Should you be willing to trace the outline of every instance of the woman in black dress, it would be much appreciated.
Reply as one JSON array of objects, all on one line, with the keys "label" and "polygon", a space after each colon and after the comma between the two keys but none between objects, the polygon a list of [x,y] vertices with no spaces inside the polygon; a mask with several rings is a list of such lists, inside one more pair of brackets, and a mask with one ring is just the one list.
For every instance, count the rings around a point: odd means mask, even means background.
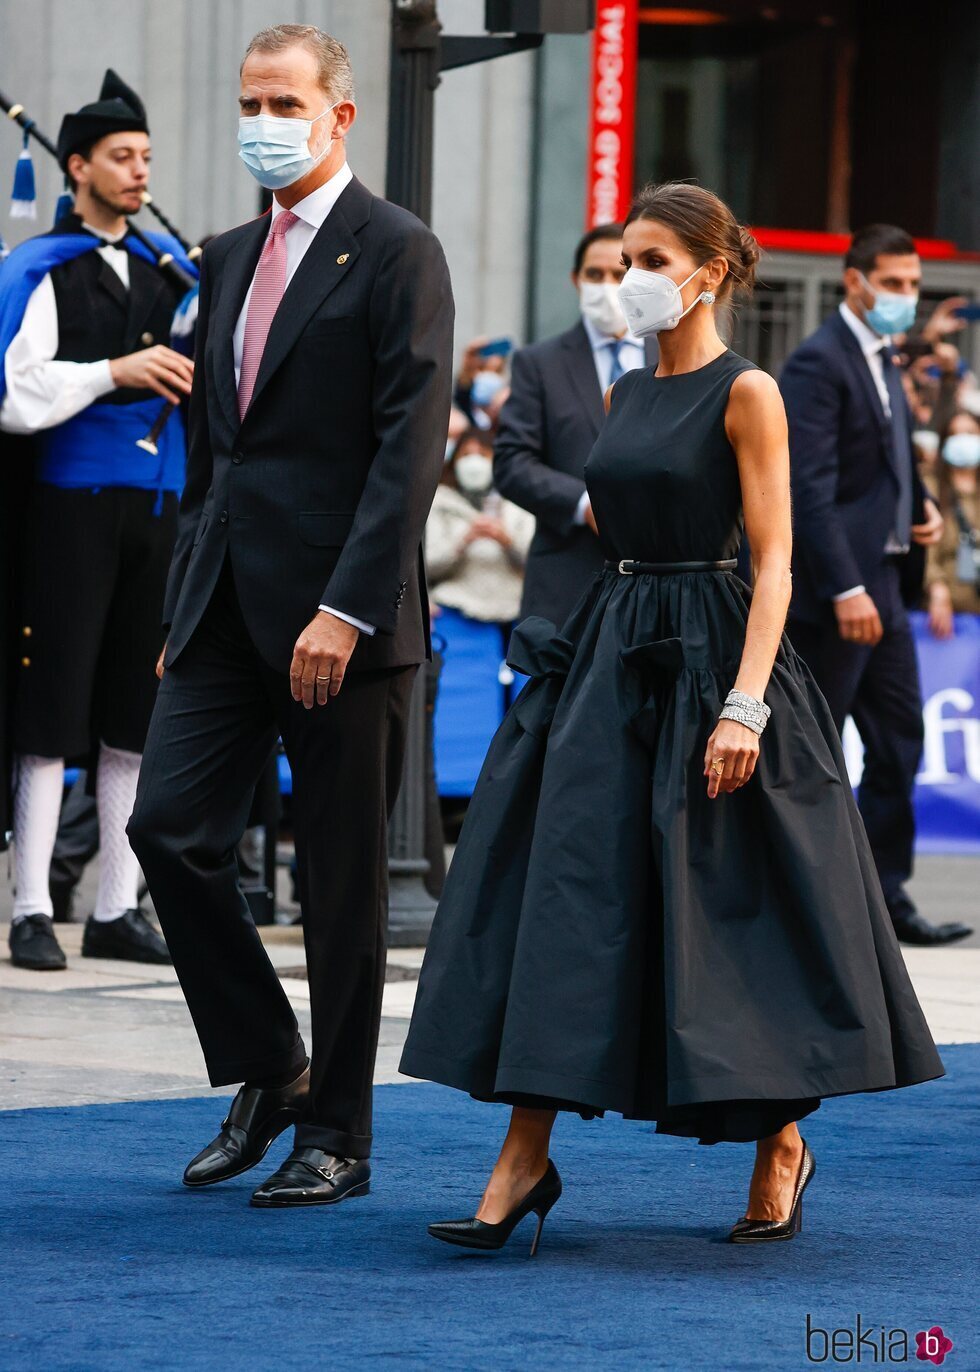
[{"label": "woman in black dress", "polygon": [[[608,418],[587,463],[586,479],[607,563],[559,631],[541,618],[526,619],[514,631],[508,661],[531,678],[502,723],[485,759],[430,937],[400,1070],[513,1106],[509,1131],[475,1217],[430,1225],[433,1236],[470,1247],[499,1248],[524,1214],[545,1215],[562,1188],[547,1148],[556,1109],[590,1118],[612,1110],[702,1142],[757,1142],[746,1211],[729,1235],[737,1243],[790,1238],[801,1228],[802,1195],[815,1163],[795,1123],[818,1108],[821,1097],[905,1086],[944,1075],[888,917],[828,706],[782,631],[790,597],[791,525],[786,421],[775,381],[724,346],[715,328],[713,303],[752,285],[758,247],[718,198],[700,187],[673,183],[643,191],[626,221],[621,301],[634,333],[659,332],[660,365],[624,374],[606,395]],[[753,591],[731,570],[744,526],[753,559]]]}]

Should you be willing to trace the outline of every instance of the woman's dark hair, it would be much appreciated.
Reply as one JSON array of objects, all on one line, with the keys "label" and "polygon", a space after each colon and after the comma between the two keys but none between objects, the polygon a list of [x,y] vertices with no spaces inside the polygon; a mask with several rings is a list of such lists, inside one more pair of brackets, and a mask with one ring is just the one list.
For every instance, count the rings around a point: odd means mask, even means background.
[{"label": "woman's dark hair", "polygon": [[597,226],[586,233],[579,241],[576,248],[573,261],[573,272],[576,276],[581,271],[588,248],[595,242],[610,240],[618,241],[622,239],[623,224],[614,222]]},{"label": "woman's dark hair", "polygon": [[854,267],[866,274],[875,269],[878,255],[911,255],[917,252],[914,241],[906,231],[893,225],[875,223],[866,226],[855,232],[845,257],[844,267]]},{"label": "woman's dark hair", "polygon": [[720,299],[732,293],[749,295],[754,285],[756,265],[760,257],[760,249],[753,235],[740,224],[727,204],[711,191],[688,182],[674,181],[647,185],[636,195],[625,222],[625,227],[639,219],[654,220],[672,229],[690,254],[701,262],[722,256],[728,264],[728,271],[718,291]]},{"label": "woman's dark hair", "polygon": [[454,445],[440,477],[440,483],[455,486],[454,465],[457,457],[468,442],[476,442],[492,457],[494,444],[490,432],[476,427],[470,427],[462,432]]}]

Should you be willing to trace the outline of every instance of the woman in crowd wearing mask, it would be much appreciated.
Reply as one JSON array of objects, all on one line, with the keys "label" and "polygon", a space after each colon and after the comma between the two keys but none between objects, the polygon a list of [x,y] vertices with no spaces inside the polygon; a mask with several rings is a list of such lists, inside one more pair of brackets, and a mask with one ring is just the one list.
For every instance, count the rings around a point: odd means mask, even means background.
[{"label": "woman in crowd wearing mask", "polygon": [[927,573],[929,624],[934,636],[945,640],[954,634],[954,613],[980,614],[980,484],[977,477],[980,464],[980,420],[965,408],[953,415],[939,444],[938,463],[923,471],[923,479],[937,499],[945,520],[942,541],[929,549]]},{"label": "woman in crowd wearing mask", "polygon": [[[626,372],[607,392],[608,417],[587,463],[586,480],[607,562],[561,628],[531,617],[514,629],[510,662],[531,676],[492,742],[463,829],[428,944],[401,1069],[513,1107],[509,1131],[475,1217],[430,1225],[434,1238],[482,1250],[501,1247],[519,1220],[534,1211],[540,1225],[562,1190],[548,1144],[557,1110],[655,1120],[660,1133],[757,1145],[746,1210],[728,1236],[739,1244],[788,1239],[801,1229],[802,1193],[814,1173],[814,1158],[796,1126],[825,1096],[895,1088],[944,1074],[912,987],[880,888],[832,717],[809,671],[782,633],[790,596],[789,459],[785,415],[775,381],[726,347],[716,331],[714,303],[752,285],[758,247],[719,198],[697,185],[670,183],[642,191],[625,223],[621,303],[634,334],[659,333],[659,366]],[[754,567],[754,591],[733,574],[744,512]]]},{"label": "woman in crowd wearing mask", "polygon": [[465,414],[471,426],[480,429],[494,428],[501,409],[507,398],[506,359],[511,347],[507,340],[497,340],[497,345],[507,343],[507,351],[496,350],[493,341],[481,336],[471,341],[466,347],[454,387],[453,406]]},{"label": "woman in crowd wearing mask", "polygon": [[[425,555],[430,598],[440,608],[438,627],[447,649],[435,717],[437,771],[442,794],[470,794],[491,736],[500,721],[503,699],[498,678],[513,623],[519,611],[525,562],[534,529],[534,517],[493,491],[492,441],[485,432],[470,428],[458,438],[436,493],[426,528]],[[476,670],[461,674],[456,667],[461,661]]]}]

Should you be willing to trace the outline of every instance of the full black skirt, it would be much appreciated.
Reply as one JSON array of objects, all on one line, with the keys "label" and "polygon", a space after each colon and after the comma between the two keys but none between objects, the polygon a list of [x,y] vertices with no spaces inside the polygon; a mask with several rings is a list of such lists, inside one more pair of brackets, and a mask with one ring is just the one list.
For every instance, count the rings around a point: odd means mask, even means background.
[{"label": "full black skirt", "polygon": [[560,633],[544,619],[530,617],[515,628],[508,661],[531,677],[498,730],[481,771],[431,934],[400,1069],[488,1100],[656,1120],[658,1130],[707,1142],[758,1140],[815,1110],[823,1096],[902,1087],[945,1073],[907,973],[883,898],[832,718],[809,671],[784,637],[765,696],[771,710],[755,776],[740,792],[708,800],[703,772],[705,747],[739,667],[751,592],[736,576],[725,573],[633,577],[602,572]]}]

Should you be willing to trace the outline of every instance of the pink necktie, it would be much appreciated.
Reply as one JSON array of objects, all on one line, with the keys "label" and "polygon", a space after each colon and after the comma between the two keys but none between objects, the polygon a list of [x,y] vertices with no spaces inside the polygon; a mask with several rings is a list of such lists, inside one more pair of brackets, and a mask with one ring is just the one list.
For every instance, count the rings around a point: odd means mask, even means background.
[{"label": "pink necktie", "polygon": [[243,419],[252,396],[262,357],[273,319],[286,288],[287,262],[285,233],[299,219],[292,211],[283,210],[274,218],[256,269],[246,318],[238,390],[239,414]]}]

